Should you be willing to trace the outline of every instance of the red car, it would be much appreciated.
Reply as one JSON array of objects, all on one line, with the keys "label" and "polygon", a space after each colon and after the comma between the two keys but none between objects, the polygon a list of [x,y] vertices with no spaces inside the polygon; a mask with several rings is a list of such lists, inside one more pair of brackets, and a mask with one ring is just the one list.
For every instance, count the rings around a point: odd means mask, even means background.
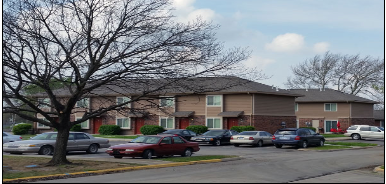
[{"label": "red car", "polygon": [[141,136],[131,141],[127,144],[123,144],[109,147],[106,152],[107,153],[115,158],[130,157],[141,157],[145,158],[150,159],[154,156],[161,157],[167,155],[180,155],[184,157],[189,157],[195,152],[200,150],[198,143],[192,142],[187,141],[179,136],[175,135],[167,134],[162,135],[157,135]]}]

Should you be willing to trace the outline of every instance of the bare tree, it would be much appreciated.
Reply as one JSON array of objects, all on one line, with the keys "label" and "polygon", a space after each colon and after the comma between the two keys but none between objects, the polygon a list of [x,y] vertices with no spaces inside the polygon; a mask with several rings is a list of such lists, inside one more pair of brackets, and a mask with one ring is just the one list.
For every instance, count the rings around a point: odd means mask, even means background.
[{"label": "bare tree", "polygon": [[323,58],[317,54],[314,58],[305,61],[305,62],[294,67],[292,69],[294,75],[293,79],[289,77],[285,85],[289,88],[321,88],[323,89],[327,87],[336,89],[349,94],[358,95],[365,95],[373,99],[377,91],[374,86],[382,88],[384,85],[384,59],[374,58],[369,56],[361,57],[359,54],[355,55],[349,55],[331,54],[330,52],[326,52]]},{"label": "bare tree", "polygon": [[[177,84],[181,80],[192,77],[221,74],[231,74],[232,69],[240,67],[239,63],[249,57],[250,52],[245,49],[237,48],[224,51],[223,46],[216,41],[215,34],[216,26],[198,19],[187,24],[174,23],[172,17],[168,0],[5,0],[3,14],[3,99],[8,105],[3,109],[3,113],[13,113],[25,119],[58,129],[58,135],[54,152],[50,165],[65,164],[71,163],[66,159],[66,148],[70,128],[74,125],[107,112],[111,111],[165,89],[172,84]],[[100,94],[98,90],[102,87],[123,95],[128,87],[124,80],[143,82],[147,84],[142,89],[133,89],[140,93],[138,97],[126,102],[88,111],[81,119],[71,121],[70,117],[76,103],[88,96]],[[50,103],[38,100],[24,91],[24,86],[35,85],[44,90],[43,95],[50,99]],[[64,90],[55,90],[49,85],[52,80],[63,83],[68,94],[64,100],[59,94]],[[47,121],[42,120],[23,112],[43,115]],[[163,82],[156,82],[153,88],[146,79],[155,79]],[[53,110],[48,112],[41,109],[40,105],[48,105]]]}]

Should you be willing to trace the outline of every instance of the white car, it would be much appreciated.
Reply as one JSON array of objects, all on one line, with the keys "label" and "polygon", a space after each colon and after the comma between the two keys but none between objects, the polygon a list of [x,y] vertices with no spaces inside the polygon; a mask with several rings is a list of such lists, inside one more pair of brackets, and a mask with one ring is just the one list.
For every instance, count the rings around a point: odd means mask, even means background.
[{"label": "white car", "polygon": [[384,131],[376,126],[362,125],[352,125],[347,129],[347,133],[344,134],[345,136],[352,137],[353,140],[359,140],[364,138],[375,139],[384,139]]},{"label": "white car", "polygon": [[231,137],[230,142],[232,144],[236,147],[237,147],[240,145],[251,145],[259,147],[263,146],[263,144],[272,144],[272,134],[269,133],[265,131],[244,131],[240,133]]},{"label": "white car", "polygon": [[18,141],[22,141],[22,137],[19,135],[13,135],[9,133],[5,132],[3,132],[3,144],[5,143]]}]

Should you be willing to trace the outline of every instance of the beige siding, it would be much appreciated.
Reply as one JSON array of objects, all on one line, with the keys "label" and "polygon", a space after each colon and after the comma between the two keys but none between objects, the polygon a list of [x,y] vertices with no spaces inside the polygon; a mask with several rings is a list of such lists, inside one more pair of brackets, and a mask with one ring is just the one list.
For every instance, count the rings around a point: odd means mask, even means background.
[{"label": "beige siding", "polygon": [[207,117],[217,117],[220,112],[221,114],[221,109],[223,108],[219,107],[207,107]]},{"label": "beige siding", "polygon": [[296,113],[297,118],[322,118],[329,119],[346,118],[350,117],[350,104],[344,103],[337,103],[337,111],[333,112],[334,111],[324,111],[324,104],[326,103],[298,103],[298,110]]},{"label": "beige siding", "polygon": [[373,104],[354,103],[353,103],[351,105],[352,108],[351,113],[351,117],[354,118],[373,118]]},{"label": "beige siding", "polygon": [[252,114],[252,95],[244,94],[240,95],[225,95],[223,96],[224,110],[222,111],[244,111],[245,116],[246,115],[248,115]]},{"label": "beige siding", "polygon": [[157,105],[159,105],[159,100],[155,99],[157,100],[148,100],[150,101],[145,100],[141,100],[134,102],[133,101],[132,107],[135,109],[144,109],[151,114],[158,115],[159,113],[159,109],[158,111]]},{"label": "beige siding", "polygon": [[254,115],[274,115],[274,116],[278,115],[283,116],[294,116],[295,114],[295,97],[281,96],[274,95],[254,94]]},{"label": "beige siding", "polygon": [[176,102],[176,111],[195,111],[194,115],[205,115],[206,101],[206,96],[204,95],[192,95],[190,96],[185,96],[177,97]]}]

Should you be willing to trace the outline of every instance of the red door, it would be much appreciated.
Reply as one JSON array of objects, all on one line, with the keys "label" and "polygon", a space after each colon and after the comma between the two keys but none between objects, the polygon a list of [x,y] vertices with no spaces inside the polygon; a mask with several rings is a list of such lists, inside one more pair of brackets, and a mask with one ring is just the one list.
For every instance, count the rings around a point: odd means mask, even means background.
[{"label": "red door", "polygon": [[182,129],[186,129],[187,126],[188,128],[189,124],[189,119],[187,118],[182,118],[181,120],[180,118],[179,124],[179,128]]},{"label": "red door", "polygon": [[98,118],[94,118],[94,126],[93,133],[95,134],[99,134],[98,129],[99,131],[99,129],[102,124],[102,118],[100,117],[96,117]]},{"label": "red door", "polygon": [[229,129],[230,129],[234,126],[238,126],[238,118],[228,118],[227,127]]},{"label": "red door", "polygon": [[136,118],[135,125],[135,134],[141,134],[140,129],[143,125],[144,127],[144,119],[142,118]]}]

